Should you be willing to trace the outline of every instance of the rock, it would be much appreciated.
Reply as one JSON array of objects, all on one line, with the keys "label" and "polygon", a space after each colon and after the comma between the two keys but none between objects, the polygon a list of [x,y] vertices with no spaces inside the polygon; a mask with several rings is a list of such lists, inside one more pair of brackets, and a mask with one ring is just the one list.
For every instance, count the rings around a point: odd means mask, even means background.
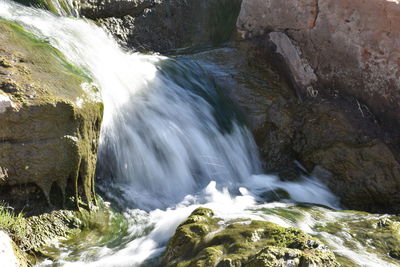
[{"label": "rock", "polygon": [[22,253],[16,246],[9,236],[4,232],[0,230],[0,257],[1,265],[7,267],[24,267],[28,266],[26,259],[24,258]]},{"label": "rock", "polygon": [[338,266],[334,254],[330,251],[319,241],[299,230],[294,228],[283,228],[273,223],[262,221],[245,221],[226,222],[220,225],[218,219],[214,217],[212,209],[199,208],[192,213],[189,218],[180,224],[170,242],[164,255],[163,266],[260,266]]},{"label": "rock", "polygon": [[289,169],[294,169],[292,150],[292,140],[294,133],[294,124],[292,112],[293,106],[297,99],[285,80],[269,63],[258,59],[263,58],[258,55],[252,55],[258,49],[250,44],[239,43],[237,47],[216,49],[210,51],[202,52],[192,56],[206,67],[210,65],[214,71],[210,72],[214,75],[214,79],[221,91],[232,100],[233,104],[238,107],[247,125],[252,132],[259,148],[261,156],[266,169],[270,172],[287,173]]},{"label": "rock", "polygon": [[399,212],[400,203],[399,196],[400,176],[398,169],[399,165],[391,146],[385,142],[387,135],[369,114],[367,110],[361,109],[357,102],[338,97],[329,99],[313,98],[298,99],[283,77],[270,64],[260,49],[252,43],[246,41],[240,43],[237,47],[220,49],[199,53],[191,57],[213,68],[215,75],[214,79],[223,92],[230,97],[236,106],[240,108],[247,124],[253,133],[268,172],[278,173],[282,180],[295,180],[304,172],[297,167],[295,161],[299,162],[307,168],[308,174],[312,174],[328,185],[333,192],[340,196],[345,207],[376,212]]},{"label": "rock", "polygon": [[0,112],[0,167],[1,172],[0,189],[1,199],[16,205],[16,209],[22,209],[30,205],[29,200],[34,200],[36,209],[40,206],[38,199],[42,196],[47,207],[46,199],[51,206],[63,206],[66,197],[74,197],[78,204],[78,198],[90,206],[94,201],[94,173],[97,155],[97,147],[103,108],[98,96],[98,90],[91,84],[91,80],[78,69],[69,63],[60,52],[39,40],[19,26],[10,22],[1,21],[0,26],[0,57],[6,59],[9,63],[8,69],[13,73],[9,75],[0,74],[0,91],[2,112]]},{"label": "rock", "polygon": [[[398,258],[396,258],[397,252],[400,251],[400,222],[398,216],[394,216],[363,213],[359,212],[358,219],[355,220],[354,211],[344,211],[340,219],[318,225],[317,226],[318,232],[324,232],[327,240],[333,237],[343,239],[348,238],[348,246],[357,246],[357,244],[362,244],[362,248],[367,251],[376,255],[382,255],[389,266],[398,266],[399,264]],[[343,262],[342,266],[352,266],[356,263],[348,262],[350,263]],[[344,232],[343,229],[347,229]]]},{"label": "rock", "polygon": [[94,19],[103,18],[122,18],[127,15],[135,17],[140,15],[144,10],[152,7],[157,4],[161,2],[160,0],[121,0],[117,1],[95,0],[81,0],[79,3],[79,7],[80,13],[84,16],[88,18]]},{"label": "rock", "polygon": [[236,20],[240,7],[240,0],[206,0],[202,1],[192,0],[180,1],[182,0],[137,0],[115,1],[93,0],[81,0],[81,6],[80,11],[82,15],[98,21],[106,29],[118,39],[122,45],[131,48],[141,51],[150,51],[164,52],[179,49],[198,47],[203,47],[218,44],[228,40],[234,32]]},{"label": "rock", "polygon": [[237,23],[238,30],[242,38],[250,38],[267,33],[268,31],[277,30],[287,30],[285,29],[301,30],[312,29],[315,25],[318,13],[318,0],[281,1],[273,0],[243,0]]},{"label": "rock", "polygon": [[[329,179],[325,181],[334,192],[341,198],[342,202],[354,209],[362,209],[367,205],[371,211],[388,210],[399,211],[396,205],[400,202],[400,166],[389,149],[382,142],[378,141],[357,145],[342,143],[337,143],[328,148],[316,150],[304,157],[304,163],[314,165],[319,164],[333,174]],[[364,201],[360,201],[363,197]]]},{"label": "rock", "polygon": [[[318,78],[318,90],[328,94],[334,95],[338,93],[355,97],[367,105],[370,109],[385,125],[388,130],[399,126],[400,118],[400,32],[400,6],[398,1],[384,0],[332,0],[324,1],[310,0],[292,1],[270,0],[266,1],[258,0],[243,0],[237,24],[238,30],[244,38],[247,38],[273,31],[284,31],[301,52],[302,60],[307,61]],[[293,60],[290,54],[285,54],[287,62]]]},{"label": "rock", "polygon": [[[243,0],[237,23],[238,31],[244,39],[253,38],[253,42],[265,50],[262,56],[263,60],[282,63],[286,66],[280,69],[289,74],[291,84],[302,101],[291,105],[281,105],[281,115],[284,111],[291,120],[289,124],[293,134],[283,138],[275,135],[275,139],[287,145],[274,145],[271,134],[283,131],[279,124],[275,124],[279,131],[270,126],[271,122],[267,116],[265,121],[266,129],[262,133],[266,142],[260,143],[263,150],[276,149],[275,154],[283,152],[283,147],[291,147],[291,157],[303,164],[311,172],[318,175],[341,198],[344,205],[350,208],[378,212],[399,212],[400,198],[399,148],[398,144],[400,111],[400,84],[397,61],[400,56],[400,51],[396,45],[400,41],[399,28],[394,23],[400,15],[400,5],[396,2],[383,0],[351,1],[347,0],[333,1],[311,1]],[[279,159],[265,153],[265,161]],[[274,58],[268,54],[274,50],[279,56]]]},{"label": "rock", "polygon": [[276,53],[280,54],[288,67],[291,75],[290,76],[294,79],[293,84],[295,84],[301,91],[306,92],[312,96],[316,96],[316,92],[312,86],[318,81],[313,69],[309,65],[302,57],[300,52],[297,46],[293,45],[292,41],[288,38],[286,34],[279,32],[273,32],[268,35],[270,40],[276,47]]}]

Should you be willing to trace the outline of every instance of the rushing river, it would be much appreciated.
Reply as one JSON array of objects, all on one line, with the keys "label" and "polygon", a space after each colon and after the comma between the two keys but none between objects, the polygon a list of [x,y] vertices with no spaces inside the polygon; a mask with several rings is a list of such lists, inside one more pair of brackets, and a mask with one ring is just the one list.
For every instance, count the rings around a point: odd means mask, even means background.
[{"label": "rushing river", "polygon": [[[396,266],[390,258],[375,251],[373,246],[353,236],[363,229],[354,222],[375,219],[380,216],[353,212],[340,212],[337,198],[322,184],[312,177],[302,177],[298,182],[282,182],[275,176],[263,174],[256,146],[251,134],[233,108],[219,92],[210,74],[210,68],[201,62],[183,57],[169,58],[158,55],[146,55],[123,51],[111,37],[94,24],[81,19],[56,16],[46,11],[21,6],[8,1],[0,0],[0,18],[16,22],[60,50],[69,60],[87,72],[99,86],[105,106],[100,145],[97,183],[103,195],[123,212],[124,218],[111,234],[119,237],[95,242],[81,240],[81,244],[61,243],[56,246],[58,257],[56,261],[46,260],[40,266],[156,266],[159,258],[178,224],[188,216],[196,207],[203,206],[213,209],[218,217],[225,219],[246,218],[272,221],[283,226],[295,226],[322,240],[334,251],[341,262],[364,266]],[[274,189],[283,189],[290,194],[290,200],[275,201],[268,202],[259,195]]]}]

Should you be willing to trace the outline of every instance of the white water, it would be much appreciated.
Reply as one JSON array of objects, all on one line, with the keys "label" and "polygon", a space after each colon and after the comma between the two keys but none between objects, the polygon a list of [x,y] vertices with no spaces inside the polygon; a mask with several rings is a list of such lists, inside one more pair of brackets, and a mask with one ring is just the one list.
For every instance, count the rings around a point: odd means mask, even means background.
[{"label": "white water", "polygon": [[[311,178],[304,178],[298,182],[282,182],[277,177],[262,174],[256,147],[249,131],[236,120],[232,112],[226,112],[218,108],[223,100],[215,90],[212,81],[197,63],[153,55],[129,54],[120,49],[114,40],[96,26],[83,20],[55,16],[45,11],[23,7],[4,0],[0,0],[0,17],[20,24],[61,51],[68,59],[91,75],[101,89],[105,110],[99,157],[99,183],[106,196],[125,209],[130,226],[123,245],[111,247],[92,247],[78,253],[78,260],[66,249],[58,263],[68,266],[136,266],[160,254],[179,223],[200,205],[212,208],[218,216],[225,219],[242,218],[269,220],[285,226],[295,226],[315,235],[314,227],[320,218],[311,212],[302,212],[302,219],[294,221],[273,213],[277,209],[285,209],[294,206],[289,203],[277,203],[261,204],[258,194],[272,189],[283,188],[291,195],[292,201],[307,202],[338,208],[336,197],[322,184]],[[362,254],[360,263],[367,266],[386,263],[378,257],[370,257],[368,253],[357,251]],[[349,251],[340,241],[330,244],[337,250]],[[328,213],[325,208],[314,209]],[[41,265],[52,265],[49,260]]]}]

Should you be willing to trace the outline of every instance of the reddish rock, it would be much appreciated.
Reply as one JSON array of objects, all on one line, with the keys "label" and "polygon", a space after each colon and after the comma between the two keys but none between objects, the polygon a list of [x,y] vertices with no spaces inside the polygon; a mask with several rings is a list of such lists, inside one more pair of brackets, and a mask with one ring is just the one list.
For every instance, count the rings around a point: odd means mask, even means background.
[{"label": "reddish rock", "polygon": [[399,68],[400,54],[400,5],[398,0],[359,0],[293,1],[271,0],[267,1],[255,0],[244,0],[237,23],[238,29],[243,37],[251,37],[273,31],[284,31],[299,49],[302,56],[314,70],[318,78],[319,85],[318,89],[326,93],[334,94],[338,92],[355,97],[366,104],[387,126],[398,125],[400,120],[400,72]]}]

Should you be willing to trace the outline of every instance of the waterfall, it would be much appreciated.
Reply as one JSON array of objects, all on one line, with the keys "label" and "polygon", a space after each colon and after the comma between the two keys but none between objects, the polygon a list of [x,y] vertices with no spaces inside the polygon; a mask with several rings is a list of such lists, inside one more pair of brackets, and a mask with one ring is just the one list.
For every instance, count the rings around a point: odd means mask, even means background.
[{"label": "waterfall", "polygon": [[[103,194],[121,207],[129,223],[128,234],[121,244],[93,248],[89,251],[67,252],[56,264],[71,266],[128,266],[139,265],[160,255],[176,227],[192,210],[201,205],[214,209],[218,216],[225,219],[246,218],[272,221],[285,226],[295,226],[314,234],[313,226],[322,213],[330,214],[326,208],[316,208],[310,212],[300,211],[304,218],[298,221],[289,220],[274,213],[278,209],[292,209],[294,201],[314,203],[337,208],[337,199],[324,185],[312,178],[304,178],[297,182],[282,182],[275,176],[263,174],[256,146],[250,132],[240,120],[235,110],[220,93],[207,69],[196,61],[183,58],[173,59],[158,55],[147,55],[126,52],[119,48],[116,42],[94,23],[80,19],[57,16],[47,11],[25,7],[5,0],[0,0],[0,18],[18,23],[62,52],[68,60],[87,72],[99,86],[104,103],[104,120],[102,125],[98,164],[97,181]],[[291,201],[261,204],[259,193],[282,187],[291,195]],[[44,261],[43,266],[53,265],[52,261]],[[371,258],[372,265],[381,261]],[[328,221],[333,216],[327,215],[324,219]],[[71,260],[73,253],[79,255]]]},{"label": "waterfall", "polygon": [[[249,130],[236,119],[234,111],[229,111],[229,107],[222,111],[221,106],[227,106],[206,71],[195,62],[187,60],[176,60],[156,55],[144,55],[136,53],[127,53],[119,48],[116,42],[101,29],[95,25],[82,20],[56,16],[41,10],[34,10],[5,2],[0,2],[0,17],[19,23],[41,38],[45,39],[62,52],[71,62],[85,70],[94,78],[101,90],[105,108],[99,152],[99,170],[100,184],[116,191],[118,196],[117,201],[122,201],[124,205],[136,206],[144,209],[165,208],[182,200],[186,195],[196,193],[212,181],[216,181],[219,186],[233,188],[248,182],[252,175],[261,173],[261,169],[256,146]],[[269,189],[269,178],[264,185]],[[323,204],[330,204],[322,199]]]}]

